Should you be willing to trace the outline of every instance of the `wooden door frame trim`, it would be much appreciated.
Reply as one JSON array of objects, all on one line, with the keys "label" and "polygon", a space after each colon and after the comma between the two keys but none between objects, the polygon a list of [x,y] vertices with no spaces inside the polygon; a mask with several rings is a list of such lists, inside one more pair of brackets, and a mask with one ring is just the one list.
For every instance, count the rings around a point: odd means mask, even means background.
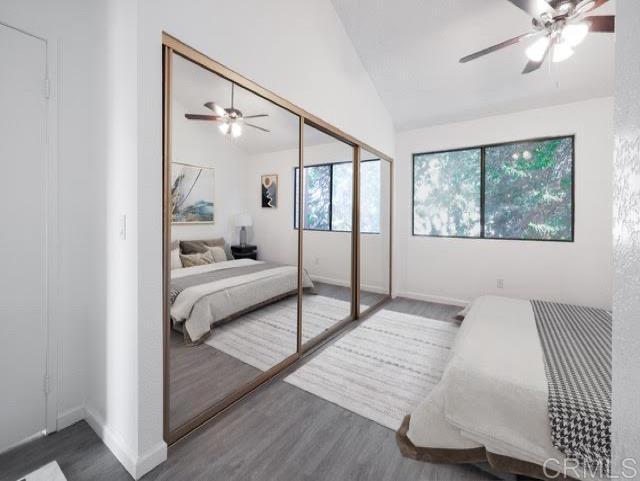
[{"label": "wooden door frame trim", "polygon": [[[298,203],[302,206],[303,194],[304,148],[304,125],[316,128],[353,147],[354,179],[354,198],[359,198],[359,168],[361,151],[364,150],[393,165],[393,158],[357,139],[325,121],[201,53],[165,32],[162,36],[163,60],[163,274],[163,300],[167,299],[170,282],[170,248],[171,244],[170,199],[171,129],[172,55],[176,54],[250,91],[299,117],[299,184]],[[172,444],[209,422],[245,396],[293,365],[320,345],[339,334],[342,330],[360,317],[359,306],[360,293],[359,276],[360,254],[360,228],[352,228],[351,249],[352,253],[351,270],[351,306],[350,315],[340,321],[317,337],[305,343],[302,338],[302,312],[304,269],[303,261],[304,229],[298,229],[298,274],[297,351],[278,364],[208,408],[202,413],[172,431],[169,422],[170,382],[169,378],[170,368],[169,361],[171,328],[169,306],[167,302],[163,302],[163,431],[166,443]],[[359,225],[359,202],[354,202],[352,214],[353,227]],[[367,310],[368,315],[378,309],[391,298],[390,293],[385,298]],[[303,225],[303,209],[298,209],[299,225]],[[393,209],[393,197],[389,200],[391,213]],[[392,264],[390,257],[390,280]]]}]

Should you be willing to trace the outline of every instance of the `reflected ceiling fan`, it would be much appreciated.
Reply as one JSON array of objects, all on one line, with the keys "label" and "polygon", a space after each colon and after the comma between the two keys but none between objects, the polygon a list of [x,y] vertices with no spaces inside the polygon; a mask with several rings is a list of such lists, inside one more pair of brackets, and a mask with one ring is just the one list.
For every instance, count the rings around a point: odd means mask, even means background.
[{"label": "reflected ceiling fan", "polygon": [[533,30],[462,58],[460,62],[465,63],[476,59],[488,54],[516,44],[526,39],[537,38],[526,50],[526,54],[529,60],[522,73],[527,74],[537,70],[543,65],[547,56],[551,53],[553,62],[561,62],[572,56],[575,48],[582,42],[589,32],[613,33],[615,29],[615,15],[588,15],[594,10],[605,4],[609,0],[506,0],[532,16]]},{"label": "reflected ceiling fan", "polygon": [[261,114],[244,116],[242,112],[234,107],[234,84],[231,84],[231,107],[225,109],[211,101],[204,104],[204,106],[213,111],[215,115],[197,114],[185,114],[186,118],[191,120],[212,121],[218,123],[218,127],[221,133],[225,135],[230,135],[235,138],[242,135],[244,125],[269,133],[270,130],[254,124],[246,122],[246,119],[250,119],[264,117],[268,117],[269,114]]}]

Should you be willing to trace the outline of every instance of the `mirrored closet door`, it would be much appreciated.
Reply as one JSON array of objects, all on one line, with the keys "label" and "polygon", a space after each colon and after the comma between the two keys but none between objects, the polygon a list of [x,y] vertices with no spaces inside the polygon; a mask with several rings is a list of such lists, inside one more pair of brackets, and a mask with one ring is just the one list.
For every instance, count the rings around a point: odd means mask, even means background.
[{"label": "mirrored closet door", "polygon": [[360,285],[359,299],[361,315],[371,308],[386,300],[391,294],[391,191],[392,187],[391,172],[392,165],[389,161],[382,159],[378,156],[363,149],[360,154],[359,197],[360,208],[359,213],[360,235],[359,243],[360,257],[359,277]]},{"label": "mirrored closet door", "polygon": [[293,171],[299,164],[300,117],[194,62],[174,53],[169,58],[171,71],[170,112],[170,154],[166,172],[168,184],[170,269],[167,307],[170,317],[168,368],[168,431],[179,431],[206,417],[256,385],[278,366],[294,359],[297,353],[298,238],[291,222],[294,209]]},{"label": "mirrored closet door", "polygon": [[305,356],[313,347],[337,334],[362,312],[387,300],[390,291],[391,199],[391,159],[338,129],[164,33],[163,38],[163,201],[164,345],[164,440],[172,444]]},{"label": "mirrored closet door", "polygon": [[354,147],[312,125],[304,124],[303,141],[302,210],[295,227],[303,226],[303,262],[304,288],[302,301],[302,343],[306,344],[328,332],[342,321],[352,316],[352,233],[353,211],[353,175]]}]

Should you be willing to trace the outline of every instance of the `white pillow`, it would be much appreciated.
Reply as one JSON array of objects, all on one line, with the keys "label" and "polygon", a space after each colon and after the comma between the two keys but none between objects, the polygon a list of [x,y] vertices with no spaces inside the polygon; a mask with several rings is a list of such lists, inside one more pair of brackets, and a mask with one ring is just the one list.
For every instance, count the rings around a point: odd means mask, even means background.
[{"label": "white pillow", "polygon": [[181,262],[179,248],[176,248],[171,250],[171,269],[178,269],[183,267],[182,264],[182,260]]},{"label": "white pillow", "polygon": [[213,255],[214,261],[215,262],[222,262],[227,261],[227,256],[223,248],[218,246],[214,246],[212,247],[208,247],[207,250]]}]

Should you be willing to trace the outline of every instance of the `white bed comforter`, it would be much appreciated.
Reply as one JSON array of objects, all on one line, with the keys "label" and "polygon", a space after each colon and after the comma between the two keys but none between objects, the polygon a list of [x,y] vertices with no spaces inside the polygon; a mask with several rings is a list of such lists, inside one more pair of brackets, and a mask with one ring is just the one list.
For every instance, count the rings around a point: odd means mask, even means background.
[{"label": "white bed comforter", "polygon": [[[178,294],[170,310],[171,317],[174,323],[182,325],[192,341],[201,340],[210,330],[212,324],[244,310],[297,289],[297,267],[285,265],[244,275],[239,275],[186,288]],[[173,270],[171,274],[172,279],[219,270],[261,264],[265,263],[249,259],[240,259],[205,265]],[[313,287],[313,283],[305,272],[304,287]]]},{"label": "white bed comforter", "polygon": [[[552,445],[551,431],[547,410],[548,391],[542,349],[531,304],[528,300],[486,296],[475,301],[464,320],[453,348],[448,365],[438,386],[411,415],[408,437],[418,447],[465,449],[484,446],[489,452],[535,463],[561,472],[565,456]],[[583,478],[580,471],[564,472],[571,477]],[[553,458],[559,462],[546,461]]]}]

